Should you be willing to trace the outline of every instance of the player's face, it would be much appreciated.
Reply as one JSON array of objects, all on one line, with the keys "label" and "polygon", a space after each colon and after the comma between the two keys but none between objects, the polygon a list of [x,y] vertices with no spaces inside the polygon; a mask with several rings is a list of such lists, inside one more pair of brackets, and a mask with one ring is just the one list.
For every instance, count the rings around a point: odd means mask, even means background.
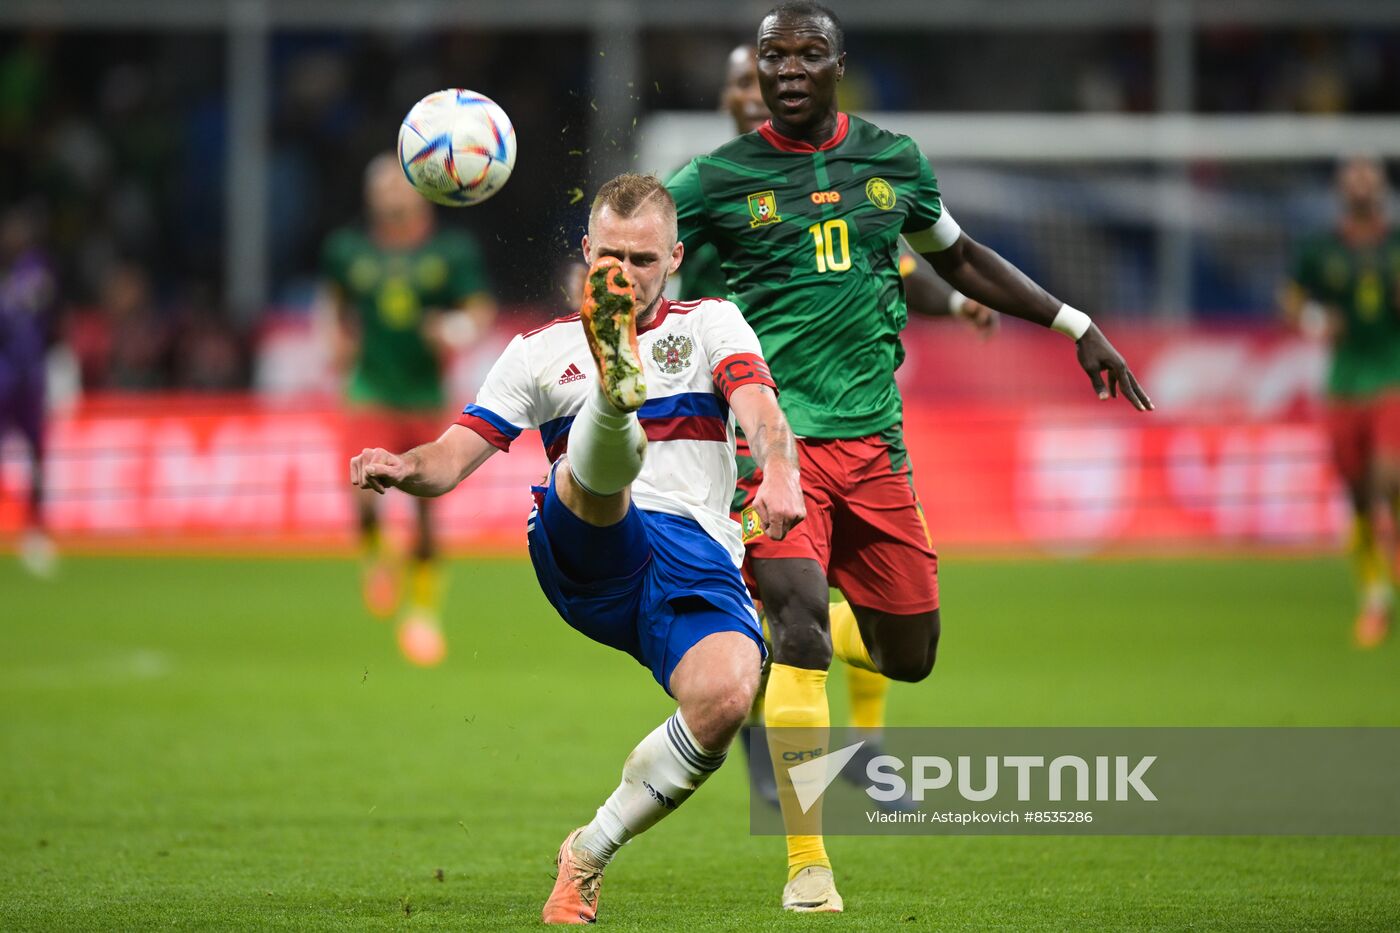
[{"label": "player's face", "polygon": [[620,217],[611,208],[603,206],[592,220],[589,232],[583,239],[584,256],[590,264],[602,257],[614,257],[621,261],[626,274],[633,285],[638,302],[645,311],[638,318],[648,318],[661,298],[667,278],[679,268],[684,248],[675,238],[674,228],[660,209],[644,206],[630,217]]},{"label": "player's face", "polygon": [[759,88],[755,49],[751,46],[741,46],[733,50],[729,58],[725,85],[722,90],[721,104],[731,116],[735,125],[736,133],[746,133],[755,129],[769,118],[769,114]]},{"label": "player's face", "polygon": [[780,131],[789,130],[785,135],[801,135],[803,131],[815,128],[834,115],[836,110],[836,85],[844,71],[845,54],[837,53],[833,30],[829,21],[821,16],[774,16],[765,19],[760,28],[757,51],[757,72],[762,97]]},{"label": "player's face", "polygon": [[1383,213],[1386,194],[1386,185],[1383,169],[1372,159],[1356,159],[1344,164],[1338,171],[1338,188],[1345,212],[1350,215],[1361,218],[1371,218]]},{"label": "player's face", "polygon": [[408,223],[420,222],[432,212],[428,202],[414,190],[395,163],[373,170],[366,181],[366,204],[371,223],[377,225],[395,226]]}]

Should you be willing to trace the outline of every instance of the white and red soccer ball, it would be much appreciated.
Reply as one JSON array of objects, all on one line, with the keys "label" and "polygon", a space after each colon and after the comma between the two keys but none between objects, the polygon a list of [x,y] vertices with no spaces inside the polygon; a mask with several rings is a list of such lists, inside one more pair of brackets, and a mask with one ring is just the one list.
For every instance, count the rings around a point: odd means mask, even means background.
[{"label": "white and red soccer ball", "polygon": [[398,140],[398,155],[405,174],[412,185],[427,199],[446,206],[467,206],[481,203],[497,192],[510,177],[516,158],[515,131],[506,113],[491,99],[474,91],[453,88],[430,93],[413,106],[401,124]]}]

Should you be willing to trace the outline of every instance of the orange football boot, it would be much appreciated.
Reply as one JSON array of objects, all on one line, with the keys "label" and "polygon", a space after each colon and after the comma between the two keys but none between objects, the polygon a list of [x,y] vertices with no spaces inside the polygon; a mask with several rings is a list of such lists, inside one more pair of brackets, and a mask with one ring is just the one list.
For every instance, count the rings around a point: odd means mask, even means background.
[{"label": "orange football boot", "polygon": [[365,606],[372,615],[381,619],[387,619],[393,616],[397,609],[400,599],[400,574],[393,560],[386,555],[366,560],[362,569],[362,595]]},{"label": "orange football boot", "polygon": [[400,651],[407,660],[420,667],[434,667],[443,661],[448,651],[440,622],[432,613],[417,611],[411,613],[400,622],[396,635]]},{"label": "orange football boot", "polygon": [[543,909],[542,919],[545,924],[566,924],[581,925],[595,922],[603,869],[589,854],[573,849],[573,843],[583,829],[579,828],[570,833],[561,846],[557,858],[557,874],[554,887]]},{"label": "orange football boot", "polygon": [[622,412],[637,411],[646,400],[646,389],[636,331],[636,300],[633,286],[628,280],[619,260],[614,257],[602,257],[591,266],[585,278],[580,315],[589,347],[595,360],[604,393],[613,407]]},{"label": "orange football boot", "polygon": [[1356,645],[1363,649],[1374,649],[1386,640],[1390,626],[1390,608],[1377,606],[1363,609],[1357,616],[1353,634]]}]

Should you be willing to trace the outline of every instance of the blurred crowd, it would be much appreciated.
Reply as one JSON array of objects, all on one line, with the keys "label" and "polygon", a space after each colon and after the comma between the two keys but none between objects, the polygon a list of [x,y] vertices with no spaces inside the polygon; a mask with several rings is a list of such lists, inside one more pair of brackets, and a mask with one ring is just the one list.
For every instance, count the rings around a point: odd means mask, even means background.
[{"label": "blurred crowd", "polygon": [[[76,357],[84,389],[229,389],[248,385],[258,322],[237,321],[221,303],[225,288],[223,183],[228,119],[224,37],[217,32],[0,32],[0,208],[13,230],[0,266],[0,288],[20,254],[41,255],[57,282],[46,332]],[[589,142],[591,45],[588,34],[554,31],[374,35],[304,31],[275,34],[271,62],[270,252],[275,308],[304,308],[313,303],[320,247],[329,230],[360,219],[362,168],[374,154],[392,147],[401,115],[424,91],[443,86],[479,87],[509,101],[521,144],[517,175],[548,182],[514,186],[507,197],[446,219],[469,227],[482,244],[502,308],[549,307],[556,301],[554,271],[573,250],[585,215],[580,193],[592,186],[582,154]],[[942,32],[851,31],[848,40],[852,64],[842,104],[850,110],[1149,111],[1154,109],[1153,35],[1144,29]],[[1198,33],[1195,105],[1202,112],[1400,113],[1400,31],[1221,29]],[[637,92],[641,109],[714,109],[720,64],[740,32],[719,29],[645,33],[643,68],[652,81]],[[937,50],[937,80],[928,76],[930,48]]]}]

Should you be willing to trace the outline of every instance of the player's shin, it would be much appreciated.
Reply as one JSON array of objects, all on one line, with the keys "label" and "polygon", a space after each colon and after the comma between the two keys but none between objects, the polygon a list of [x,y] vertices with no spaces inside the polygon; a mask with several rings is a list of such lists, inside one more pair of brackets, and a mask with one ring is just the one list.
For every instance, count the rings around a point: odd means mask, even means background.
[{"label": "player's shin", "polygon": [[628,840],[650,828],[684,802],[725,761],[726,751],[705,749],[696,741],[679,710],[645,738],[631,753],[624,764],[621,783],[598,811],[593,821],[583,828],[574,844],[605,865]]},{"label": "player's shin", "polygon": [[1360,593],[1363,610],[1385,610],[1389,608],[1392,596],[1390,574],[1374,519],[1369,515],[1358,515],[1355,520],[1350,548],[1354,570]]},{"label": "player's shin", "polygon": [[796,785],[790,771],[792,767],[822,756],[827,749],[830,723],[826,691],[827,672],[774,663],[769,679],[765,702],[765,722],[787,837],[789,881],[805,868],[812,866],[830,867],[821,834],[821,802],[819,797],[804,810],[800,800],[803,788]]},{"label": "player's shin", "polygon": [[595,387],[570,427],[567,449],[570,469],[574,478],[585,490],[599,496],[613,495],[627,487],[640,473],[645,456],[646,436],[634,412],[620,412],[610,404],[600,388]]},{"label": "player's shin", "polygon": [[431,613],[436,616],[440,611],[442,600],[442,580],[440,567],[436,559],[415,559],[412,563],[409,575],[409,603],[411,609]]}]

